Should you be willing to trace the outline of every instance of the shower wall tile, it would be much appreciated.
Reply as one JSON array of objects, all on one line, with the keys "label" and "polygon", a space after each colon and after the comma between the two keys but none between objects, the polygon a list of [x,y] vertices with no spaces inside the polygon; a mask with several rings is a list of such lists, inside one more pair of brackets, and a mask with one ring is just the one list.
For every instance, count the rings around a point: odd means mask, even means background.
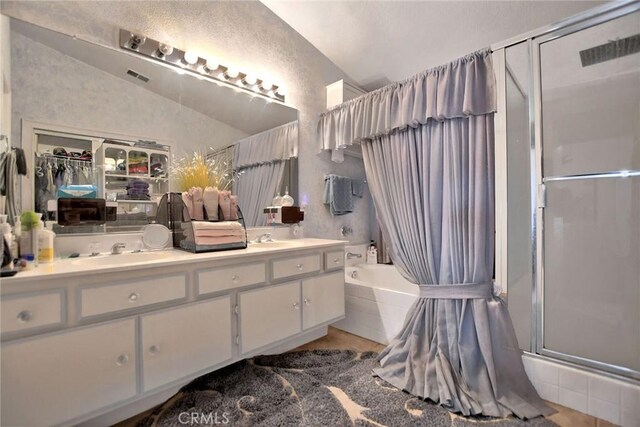
[{"label": "shower wall tile", "polygon": [[621,389],[620,384],[604,378],[600,378],[592,375],[589,379],[589,396],[618,405],[620,404],[620,397]]},{"label": "shower wall tile", "polygon": [[586,396],[588,393],[588,378],[581,371],[569,368],[560,369],[559,376],[559,386],[564,389],[565,389],[582,394]]},{"label": "shower wall tile", "polygon": [[624,427],[640,427],[640,385],[636,382],[628,382],[582,370],[525,353],[523,360],[524,367],[532,383],[542,398]]},{"label": "shower wall tile", "polygon": [[594,397],[589,397],[588,406],[588,414],[605,420],[611,422],[615,424],[619,424],[620,420],[620,406]]},{"label": "shower wall tile", "polygon": [[588,407],[588,398],[587,394],[584,394],[560,387],[559,390],[559,399],[558,403],[564,406],[574,409],[583,413],[587,413]]}]

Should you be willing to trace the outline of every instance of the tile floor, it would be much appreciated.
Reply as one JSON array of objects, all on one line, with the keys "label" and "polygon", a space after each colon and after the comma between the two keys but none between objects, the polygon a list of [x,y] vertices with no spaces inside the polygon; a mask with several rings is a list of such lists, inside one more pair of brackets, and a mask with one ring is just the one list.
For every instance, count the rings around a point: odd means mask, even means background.
[{"label": "tile floor", "polygon": [[[360,352],[367,351],[381,351],[385,346],[381,344],[368,340],[335,328],[329,327],[329,331],[328,335],[319,339],[299,347],[291,351],[322,349],[346,349]],[[584,414],[551,402],[546,402],[559,412],[547,418],[562,427],[613,427],[615,425],[606,421]],[[150,411],[143,413],[117,424],[116,427],[132,427]]]}]

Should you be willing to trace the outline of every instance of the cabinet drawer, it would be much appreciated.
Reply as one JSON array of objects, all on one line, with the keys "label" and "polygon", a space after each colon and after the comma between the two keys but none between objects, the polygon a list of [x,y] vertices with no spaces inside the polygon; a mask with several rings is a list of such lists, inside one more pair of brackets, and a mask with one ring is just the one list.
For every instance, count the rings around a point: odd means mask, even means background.
[{"label": "cabinet drawer", "polygon": [[231,300],[229,295],[173,309],[141,316],[143,375],[145,392],[231,359],[232,355],[231,316]]},{"label": "cabinet drawer", "polygon": [[242,292],[238,294],[240,313],[240,326],[241,352],[245,353],[262,347],[293,335],[301,331],[301,322],[300,313],[301,309],[300,298],[300,282],[296,281],[279,285]]},{"label": "cabinet drawer", "polygon": [[1,333],[14,332],[34,328],[49,326],[59,324],[63,322],[63,291],[59,291],[40,294],[35,294],[19,296],[5,296],[0,303],[1,313]]},{"label": "cabinet drawer", "polygon": [[175,300],[186,298],[186,275],[182,274],[173,275],[144,280],[133,281],[120,284],[81,289],[81,316],[86,317],[113,312]]},{"label": "cabinet drawer", "polygon": [[272,261],[272,274],[274,280],[310,273],[320,271],[321,265],[320,254],[311,254],[309,255],[297,256],[279,260]]},{"label": "cabinet drawer", "polygon": [[58,425],[135,396],[136,392],[136,328],[134,319],[120,321],[10,342],[2,345],[1,385],[3,392],[1,396],[2,411],[0,424],[6,426],[43,426]]},{"label": "cabinet drawer", "polygon": [[199,295],[211,293],[227,289],[240,287],[248,285],[260,284],[266,282],[266,263],[256,263],[245,265],[236,265],[228,267],[216,269],[199,271],[197,274],[198,280],[198,291]]},{"label": "cabinet drawer", "polygon": [[344,267],[345,254],[344,251],[333,251],[329,252],[325,252],[324,254],[325,270],[332,270]]}]

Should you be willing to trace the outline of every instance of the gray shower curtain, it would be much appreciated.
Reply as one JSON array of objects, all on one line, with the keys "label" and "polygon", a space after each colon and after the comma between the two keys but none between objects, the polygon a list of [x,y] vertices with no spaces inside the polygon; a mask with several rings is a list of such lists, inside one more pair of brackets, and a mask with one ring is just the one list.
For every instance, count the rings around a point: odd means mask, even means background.
[{"label": "gray shower curtain", "polygon": [[526,375],[512,325],[505,303],[493,294],[494,214],[493,114],[495,110],[494,77],[489,50],[483,50],[358,98],[324,114],[320,122],[320,137],[323,148],[343,147],[357,141],[361,141],[367,179],[384,238],[391,251],[392,260],[403,276],[420,287],[420,297],[409,311],[401,331],[379,356],[380,367],[374,371],[380,378],[414,395],[438,402],[453,412],[501,417],[513,414],[524,419],[553,413],[539,397]]}]

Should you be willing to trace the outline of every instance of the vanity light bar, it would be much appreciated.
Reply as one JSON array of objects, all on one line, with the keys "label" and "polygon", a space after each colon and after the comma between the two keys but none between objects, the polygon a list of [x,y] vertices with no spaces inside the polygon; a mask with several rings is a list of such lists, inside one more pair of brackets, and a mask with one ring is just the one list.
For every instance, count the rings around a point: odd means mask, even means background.
[{"label": "vanity light bar", "polygon": [[120,29],[120,48],[177,68],[185,72],[221,83],[267,99],[272,101],[276,100],[285,103],[285,97],[283,89],[267,80],[260,79],[237,70],[220,64],[214,61],[203,58],[191,51],[184,51],[166,44],[140,35],[127,30]]}]

